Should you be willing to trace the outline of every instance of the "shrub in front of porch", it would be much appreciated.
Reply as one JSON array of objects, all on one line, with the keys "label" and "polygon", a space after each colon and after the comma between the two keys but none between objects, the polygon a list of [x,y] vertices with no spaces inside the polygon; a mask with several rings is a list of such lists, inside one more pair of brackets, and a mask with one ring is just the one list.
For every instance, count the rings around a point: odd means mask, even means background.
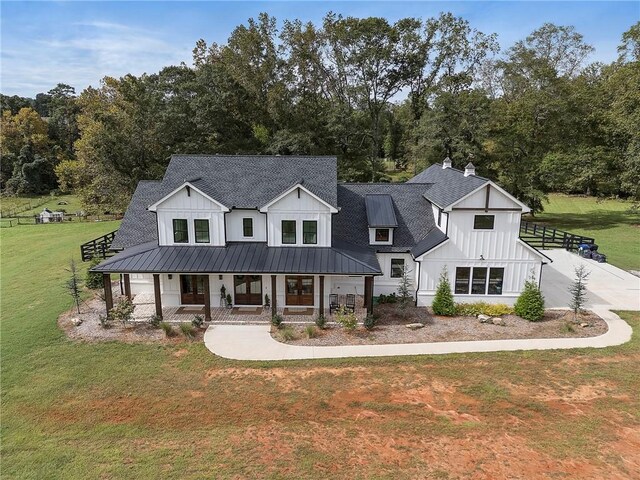
[{"label": "shrub in front of porch", "polygon": [[277,314],[272,315],[271,320],[271,324],[275,327],[279,329],[283,321],[283,319],[282,315],[275,313]]},{"label": "shrub in front of porch", "polygon": [[472,303],[455,303],[455,315],[460,316],[477,316],[481,314],[490,316],[491,317],[498,317],[514,313],[514,308],[505,304],[494,304],[483,302],[476,302]]},{"label": "shrub in front of porch", "polygon": [[125,326],[132,320],[135,306],[128,298],[121,301],[111,310],[110,314],[114,320],[119,321]]},{"label": "shrub in front of porch", "polygon": [[196,327],[190,323],[181,323],[179,328],[182,333],[185,337],[189,339],[193,339],[195,336],[196,331]]},{"label": "shrub in front of porch", "polygon": [[536,282],[533,277],[526,281],[523,289],[514,306],[515,313],[522,318],[533,322],[540,321],[544,316],[544,298]]},{"label": "shrub in front of porch", "polygon": [[344,329],[350,332],[356,329],[358,319],[354,312],[348,312],[343,308],[336,311],[336,322],[340,324]]},{"label": "shrub in front of porch", "polygon": [[160,322],[160,326],[164,332],[166,336],[167,337],[171,337],[175,336],[175,331],[172,325],[167,322]]}]

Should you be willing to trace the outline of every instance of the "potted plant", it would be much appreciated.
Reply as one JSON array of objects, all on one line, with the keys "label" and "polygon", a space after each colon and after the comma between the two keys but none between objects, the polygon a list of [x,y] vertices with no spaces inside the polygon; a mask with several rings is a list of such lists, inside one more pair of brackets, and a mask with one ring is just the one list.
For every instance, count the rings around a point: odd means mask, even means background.
[{"label": "potted plant", "polygon": [[233,307],[233,303],[231,294],[227,294],[226,297],[226,305],[228,309],[231,309]]},{"label": "potted plant", "polygon": [[266,295],[265,293],[264,298],[264,308],[266,309],[270,309],[270,299],[267,293]]}]

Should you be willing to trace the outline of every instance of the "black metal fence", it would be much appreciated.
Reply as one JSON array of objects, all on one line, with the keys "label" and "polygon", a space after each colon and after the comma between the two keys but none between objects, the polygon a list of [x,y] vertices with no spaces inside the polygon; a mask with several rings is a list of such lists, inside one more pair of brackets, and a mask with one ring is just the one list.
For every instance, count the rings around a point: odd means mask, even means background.
[{"label": "black metal fence", "polygon": [[537,248],[548,249],[560,248],[572,251],[577,251],[580,244],[587,244],[591,245],[595,244],[595,239],[590,237],[575,234],[554,228],[526,221],[522,221],[520,227],[520,238],[530,245]]},{"label": "black metal fence", "polygon": [[114,231],[92,240],[81,245],[81,255],[82,261],[88,261],[95,257],[103,259],[114,255],[114,252],[110,250],[111,245],[117,231]]}]

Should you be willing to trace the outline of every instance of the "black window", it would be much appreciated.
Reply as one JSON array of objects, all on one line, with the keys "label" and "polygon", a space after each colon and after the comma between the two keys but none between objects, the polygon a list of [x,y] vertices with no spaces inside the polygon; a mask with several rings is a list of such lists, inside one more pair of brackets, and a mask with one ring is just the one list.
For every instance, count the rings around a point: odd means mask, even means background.
[{"label": "black window", "polygon": [[490,230],[494,228],[494,215],[475,215],[474,220],[474,229],[486,229]]},{"label": "black window", "polygon": [[290,220],[282,220],[282,244],[296,244],[296,221]]},{"label": "black window", "polygon": [[188,243],[188,223],[186,219],[173,219],[173,227],[174,243]]},{"label": "black window", "polygon": [[375,232],[375,241],[378,242],[388,242],[389,240],[389,229],[376,229]]},{"label": "black window", "polygon": [[194,222],[195,235],[195,239],[196,243],[210,243],[209,220],[205,219],[195,219]]},{"label": "black window", "polygon": [[488,289],[487,293],[490,295],[501,295],[502,293],[503,284],[504,268],[490,268],[489,273]]},{"label": "black window", "polygon": [[404,259],[393,259],[392,257],[391,262],[391,275],[390,273],[391,278],[401,278],[404,270],[405,263]]},{"label": "black window", "polygon": [[253,219],[251,218],[243,218],[243,236],[246,237],[253,237]]},{"label": "black window", "polygon": [[470,267],[456,267],[455,290],[455,294],[469,294],[469,288],[471,269]]},{"label": "black window", "polygon": [[308,221],[304,220],[303,223],[303,244],[317,244],[317,221]]},{"label": "black window", "polygon": [[483,267],[474,267],[473,270],[472,282],[471,293],[476,294],[485,295],[486,291],[487,268]]}]

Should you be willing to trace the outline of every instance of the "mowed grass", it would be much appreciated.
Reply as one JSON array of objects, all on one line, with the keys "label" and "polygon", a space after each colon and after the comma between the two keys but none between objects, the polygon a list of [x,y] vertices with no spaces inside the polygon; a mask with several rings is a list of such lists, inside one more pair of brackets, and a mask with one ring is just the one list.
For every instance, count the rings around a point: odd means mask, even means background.
[{"label": "mowed grass", "polygon": [[632,202],[612,199],[601,200],[593,197],[572,196],[557,194],[550,194],[548,203],[544,203],[544,212],[531,219],[535,222],[552,226],[559,229],[594,238],[599,246],[599,251],[607,255],[608,262],[626,270],[640,270],[640,210],[632,210]]},{"label": "mowed grass", "polygon": [[640,361],[640,313],[620,313],[634,328],[633,341],[620,347],[583,350],[262,363],[229,361],[210,354],[201,343],[180,342],[163,344],[86,343],[69,341],[56,325],[56,316],[72,305],[63,288],[68,260],[78,257],[80,243],[115,229],[117,223],[24,226],[1,230],[1,285],[2,479],[162,478],[167,479],[223,478],[390,478],[638,478],[640,466],[640,377],[637,366]]}]

